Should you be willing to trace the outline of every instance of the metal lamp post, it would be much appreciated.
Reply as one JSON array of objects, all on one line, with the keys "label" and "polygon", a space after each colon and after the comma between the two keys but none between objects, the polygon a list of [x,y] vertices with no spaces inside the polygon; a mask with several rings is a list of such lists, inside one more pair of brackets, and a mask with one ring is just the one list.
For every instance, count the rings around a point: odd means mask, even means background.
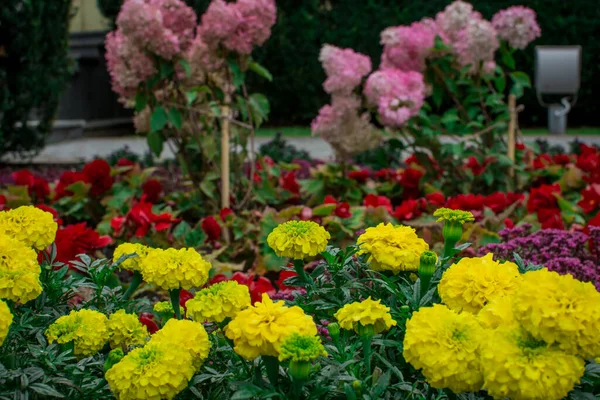
[{"label": "metal lamp post", "polygon": [[[548,126],[550,134],[565,134],[567,125],[567,114],[577,101],[577,93],[580,86],[581,64],[581,46],[535,46],[535,82],[537,98],[541,105],[548,108]],[[546,103],[543,98],[544,95],[561,95],[560,103]]]}]

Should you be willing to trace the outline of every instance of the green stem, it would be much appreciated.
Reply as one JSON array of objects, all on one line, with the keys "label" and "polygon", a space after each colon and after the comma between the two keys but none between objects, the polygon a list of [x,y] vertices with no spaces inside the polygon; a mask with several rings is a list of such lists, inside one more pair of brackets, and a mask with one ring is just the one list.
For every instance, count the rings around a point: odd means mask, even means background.
[{"label": "green stem", "polygon": [[305,381],[293,379],[292,386],[294,397],[296,399],[300,399],[302,394],[302,389]]},{"label": "green stem", "polygon": [[179,288],[177,289],[173,289],[169,291],[170,295],[171,302],[176,318],[176,319],[181,320],[180,299],[180,293],[181,289]]},{"label": "green stem", "polygon": [[444,259],[448,260],[454,256],[454,252],[455,252],[454,248],[456,244],[456,242],[453,243],[447,240],[446,239],[444,246],[444,253],[443,255]]},{"label": "green stem", "polygon": [[367,377],[371,375],[371,341],[372,337],[365,335],[361,337],[363,347],[363,351],[365,363],[367,373]]},{"label": "green stem", "polygon": [[276,386],[277,384],[279,372],[279,361],[276,357],[270,356],[263,356],[263,361],[266,368],[267,375],[269,380],[273,386]]},{"label": "green stem", "polygon": [[139,286],[142,282],[142,276],[140,272],[136,270],[133,274],[130,284],[127,290],[124,294],[123,297],[124,300],[128,300]]},{"label": "green stem", "polygon": [[304,269],[304,260],[300,259],[297,259],[293,261],[294,268],[299,277],[301,281],[306,283],[310,283],[310,280]]}]

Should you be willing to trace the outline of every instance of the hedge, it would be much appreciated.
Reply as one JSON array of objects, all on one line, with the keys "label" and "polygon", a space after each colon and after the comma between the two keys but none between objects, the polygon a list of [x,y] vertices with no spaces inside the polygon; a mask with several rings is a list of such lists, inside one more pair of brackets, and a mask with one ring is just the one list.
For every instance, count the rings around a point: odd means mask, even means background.
[{"label": "hedge", "polygon": [[[318,59],[319,49],[325,42],[343,47],[351,47],[370,56],[374,65],[378,65],[380,55],[379,34],[387,26],[407,24],[427,16],[433,16],[449,4],[449,0],[416,1],[412,0],[277,0],[278,10],[278,21],[268,42],[254,53],[259,62],[268,67],[274,76],[274,82],[265,84],[258,81],[255,88],[266,94],[271,102],[271,124],[306,124],[314,117],[319,109],[328,99],[321,86],[325,77]],[[600,9],[597,0],[558,1],[553,0],[472,0],[474,7],[489,19],[497,11],[512,5],[524,4],[537,11],[539,23],[542,29],[542,36],[517,58],[519,68],[533,76],[534,45],[583,45],[582,85],[578,103],[569,115],[569,126],[598,125],[597,117],[600,113],[600,103],[593,98],[592,87],[600,88],[600,43],[597,39],[600,33]],[[546,110],[539,105],[532,90],[523,100],[525,109],[520,118],[522,125],[533,125],[544,126],[546,122]],[[106,8],[113,11],[106,15],[114,20],[121,0],[97,0]],[[205,0],[186,0],[201,14],[209,3]]]},{"label": "hedge", "polygon": [[[3,3],[0,9],[0,156],[9,153],[23,153],[35,151],[43,146],[46,135],[51,129],[59,98],[69,77],[68,38],[71,0],[11,0]],[[28,125],[27,121],[32,119],[38,120],[39,124],[35,126]]]}]

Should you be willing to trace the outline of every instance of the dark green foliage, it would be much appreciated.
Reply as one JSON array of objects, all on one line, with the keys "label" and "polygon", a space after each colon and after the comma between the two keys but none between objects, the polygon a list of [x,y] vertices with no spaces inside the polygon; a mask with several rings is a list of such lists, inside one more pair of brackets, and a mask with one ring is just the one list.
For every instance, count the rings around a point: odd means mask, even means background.
[{"label": "dark green foliage", "polygon": [[[13,152],[20,153],[35,151],[43,145],[45,137],[50,129],[58,103],[59,98],[69,75],[68,48],[68,28],[71,0],[12,0],[4,2],[0,10],[0,155]],[[39,126],[27,126],[27,120],[39,120]]]},{"label": "dark green foliage", "polygon": [[[271,121],[281,123],[307,123],[315,117],[320,107],[330,101],[321,86],[325,76],[318,59],[320,47],[325,43],[343,47],[351,47],[370,56],[374,66],[378,65],[382,48],[379,44],[379,34],[386,27],[410,23],[425,17],[433,17],[448,4],[450,0],[415,1],[411,0],[394,1],[356,0],[278,0],[278,21],[273,30],[273,35],[265,45],[254,52],[253,57],[263,65],[267,66],[274,77],[272,84],[255,79],[250,84],[268,97],[272,104]],[[474,7],[489,19],[499,10],[514,5],[522,4],[536,10],[543,35],[527,49],[516,56],[517,69],[533,77],[534,45],[583,45],[582,84],[578,103],[569,116],[569,125],[598,125],[596,116],[600,111],[600,105],[593,96],[592,87],[600,87],[600,76],[597,72],[600,64],[600,44],[596,39],[600,31],[600,9],[596,0],[578,0],[571,2],[548,0],[472,0]],[[538,105],[534,92],[530,89],[521,101],[527,109],[520,117],[521,124],[546,125],[546,110]],[[206,8],[208,0],[185,0],[201,14]],[[99,4],[105,4],[104,9],[123,0],[99,0]],[[113,19],[119,7],[111,6],[112,13],[107,15]]]},{"label": "dark green foliage", "polygon": [[288,143],[283,139],[282,134],[278,132],[274,138],[268,142],[260,146],[259,153],[262,156],[268,156],[277,163],[283,162],[286,163],[291,163],[294,159],[310,160],[310,155],[306,151],[297,149],[296,147]]}]

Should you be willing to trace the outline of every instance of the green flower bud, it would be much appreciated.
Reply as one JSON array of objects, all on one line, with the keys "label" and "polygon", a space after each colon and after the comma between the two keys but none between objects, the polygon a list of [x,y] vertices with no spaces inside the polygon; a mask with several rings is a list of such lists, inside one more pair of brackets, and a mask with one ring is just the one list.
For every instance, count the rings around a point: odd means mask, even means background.
[{"label": "green flower bud", "polygon": [[437,258],[437,254],[430,251],[426,251],[421,254],[420,261],[420,265],[418,269],[419,275],[421,282],[421,295],[425,294],[428,290],[431,279],[434,273],[436,268]]},{"label": "green flower bud", "polygon": [[297,361],[291,360],[289,366],[289,373],[291,377],[295,380],[299,381],[303,381],[308,379],[310,372],[312,363],[309,361]]},{"label": "green flower bud", "polygon": [[371,338],[375,333],[375,328],[373,324],[365,325],[360,324],[362,323],[358,323],[357,328],[357,333],[358,331],[360,337],[363,338]]},{"label": "green flower bud", "polygon": [[339,324],[334,322],[327,325],[327,329],[329,333],[329,336],[334,340],[335,340],[339,337],[340,333],[340,329]]},{"label": "green flower bud", "polygon": [[362,391],[363,385],[362,387],[362,382],[358,380],[354,380],[351,385],[355,392],[359,397],[362,395]]},{"label": "green flower bud", "polygon": [[109,352],[104,365],[104,371],[106,372],[110,369],[116,364],[124,357],[124,353],[122,349],[120,348],[116,348]]},{"label": "green flower bud", "polygon": [[463,231],[462,227],[464,223],[474,221],[474,218],[471,212],[459,210],[454,210],[446,208],[440,208],[434,212],[434,216],[438,217],[438,222],[444,221],[443,231],[442,232],[447,246],[452,247],[461,239]]}]

